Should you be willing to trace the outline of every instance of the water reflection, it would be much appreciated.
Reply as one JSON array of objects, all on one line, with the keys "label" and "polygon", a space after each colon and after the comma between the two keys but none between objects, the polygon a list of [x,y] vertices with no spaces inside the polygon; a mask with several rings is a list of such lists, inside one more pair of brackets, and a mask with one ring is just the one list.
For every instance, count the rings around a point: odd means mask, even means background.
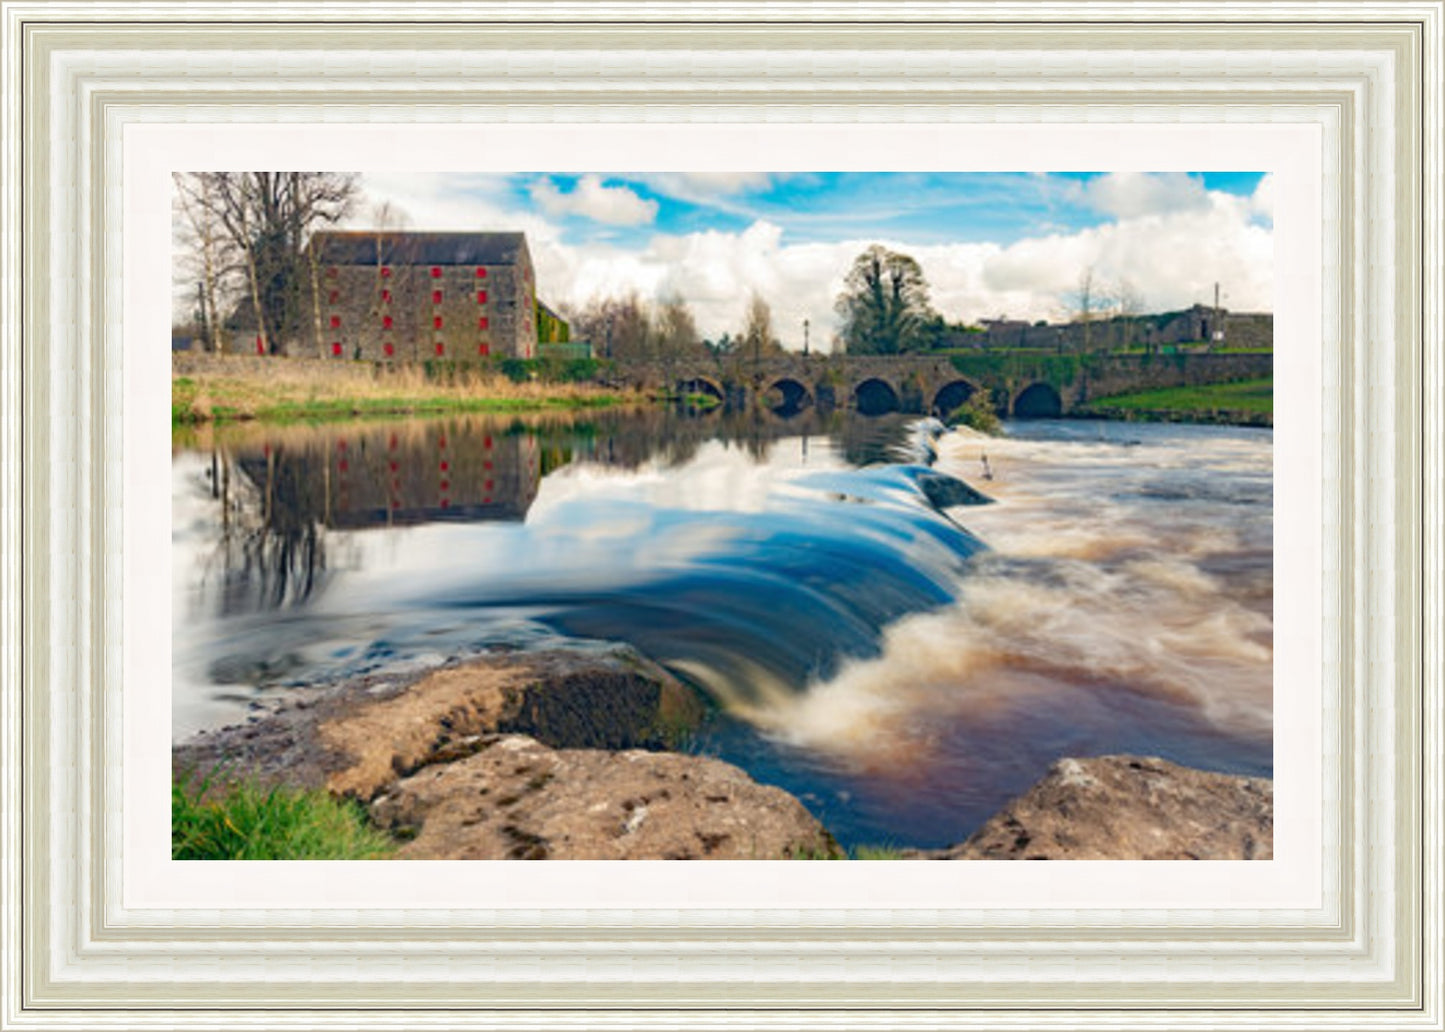
[{"label": "water reflection", "polygon": [[328,585],[327,530],[395,529],[433,522],[523,521],[536,497],[541,479],[568,464],[584,462],[634,471],[649,462],[678,468],[693,460],[704,442],[720,439],[761,463],[778,440],[796,436],[806,457],[810,439],[832,439],[849,464],[861,466],[898,459],[905,423],[901,420],[847,420],[842,413],[805,413],[785,420],[769,413],[683,413],[655,410],[598,414],[580,418],[528,418],[465,417],[394,424],[305,427],[242,426],[206,431],[186,442],[185,451],[206,453],[208,494],[218,503],[220,522],[215,551],[208,559],[219,574],[218,605],[223,614],[303,603]]}]

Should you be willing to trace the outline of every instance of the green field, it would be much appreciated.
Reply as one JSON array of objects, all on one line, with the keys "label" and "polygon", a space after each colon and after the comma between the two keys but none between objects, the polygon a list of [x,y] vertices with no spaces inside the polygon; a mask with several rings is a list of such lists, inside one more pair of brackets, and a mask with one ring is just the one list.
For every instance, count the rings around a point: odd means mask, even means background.
[{"label": "green field", "polygon": [[1272,378],[1225,383],[1161,389],[1095,399],[1077,413],[1129,418],[1186,420],[1191,418],[1214,421],[1234,421],[1229,417],[1242,417],[1239,422],[1273,418]]}]

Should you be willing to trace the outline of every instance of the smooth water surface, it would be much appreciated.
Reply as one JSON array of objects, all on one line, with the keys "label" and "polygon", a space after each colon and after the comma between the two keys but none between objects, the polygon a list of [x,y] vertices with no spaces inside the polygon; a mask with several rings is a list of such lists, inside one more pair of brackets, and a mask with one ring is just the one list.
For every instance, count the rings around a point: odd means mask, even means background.
[{"label": "smooth water surface", "polygon": [[678,415],[655,412],[531,420],[470,417],[323,427],[241,427],[177,443],[174,458],[174,738],[244,718],[249,706],[280,688],[380,669],[417,668],[489,648],[625,640],[709,693],[719,710],[689,747],[722,757],[799,796],[845,844],[942,845],[958,841],[1061,756],[1134,751],[1219,770],[1271,774],[1272,558],[1271,431],[1045,420],[1012,424],[1006,438],[988,439],[903,417]]}]

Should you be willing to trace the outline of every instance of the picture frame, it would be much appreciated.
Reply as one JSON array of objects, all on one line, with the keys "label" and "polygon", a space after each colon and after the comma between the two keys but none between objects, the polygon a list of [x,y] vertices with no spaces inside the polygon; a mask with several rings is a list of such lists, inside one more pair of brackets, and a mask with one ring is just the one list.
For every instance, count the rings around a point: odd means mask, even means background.
[{"label": "picture frame", "polygon": [[[886,16],[832,3],[732,4],[722,13],[683,3],[569,5],[532,0],[506,7],[244,4],[3,4],[3,291],[0,295],[0,676],[1,1028],[179,1028],[790,1028],[821,1022],[872,1028],[1442,1028],[1442,851],[1441,459],[1442,339],[1442,3],[1242,4],[918,3]],[[1078,878],[1104,880],[1040,896],[1039,905],[916,906],[896,883],[939,875],[892,865],[771,864],[707,876],[659,861],[626,890],[610,869],[557,866],[488,906],[450,906],[447,877],[496,894],[499,869],[425,865],[425,875],[247,864],[198,880],[166,860],[143,870],[144,829],[156,827],[127,736],[159,715],[136,702],[132,646],[149,620],[135,469],[159,428],[167,387],[136,333],[152,320],[132,246],[146,224],[169,216],[126,191],[151,127],[246,123],[302,142],[310,125],[422,124],[837,125],[1023,124],[1036,133],[1090,125],[1266,126],[1314,139],[1320,217],[1314,342],[1301,350],[1318,381],[1320,580],[1278,584],[1281,604],[1319,606],[1319,663],[1303,677],[1317,694],[1313,745],[1320,848],[1304,859],[1319,887],[1309,905],[1188,905],[1153,895],[1133,869],[1011,867],[1015,891]],[[1227,896],[1239,870],[1206,863],[1187,875]],[[399,903],[390,876],[431,883],[422,903]],[[745,891],[760,880],[785,887],[750,906]],[[263,897],[264,882],[280,879],[298,903]],[[180,905],[155,904],[163,889],[194,891]]]}]

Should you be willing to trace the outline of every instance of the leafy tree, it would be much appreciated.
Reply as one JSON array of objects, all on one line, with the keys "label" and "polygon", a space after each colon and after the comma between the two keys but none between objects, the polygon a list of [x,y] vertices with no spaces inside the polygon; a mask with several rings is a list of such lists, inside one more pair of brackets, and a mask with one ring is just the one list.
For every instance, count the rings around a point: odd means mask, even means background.
[{"label": "leafy tree", "polygon": [[844,288],[834,306],[844,320],[840,336],[847,351],[856,354],[896,354],[927,348],[934,316],[929,302],[927,284],[919,264],[909,256],[888,250],[880,245],[873,245],[856,258],[845,280]]}]

